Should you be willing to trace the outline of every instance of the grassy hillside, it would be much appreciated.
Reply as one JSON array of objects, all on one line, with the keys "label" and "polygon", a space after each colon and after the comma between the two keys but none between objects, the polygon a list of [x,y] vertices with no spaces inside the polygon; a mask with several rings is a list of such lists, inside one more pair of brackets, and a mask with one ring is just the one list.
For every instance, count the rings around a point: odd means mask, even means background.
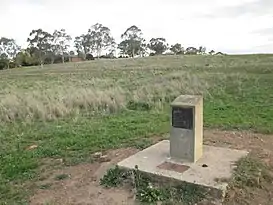
[{"label": "grassy hillside", "polygon": [[[39,168],[44,158],[63,158],[67,165],[89,160],[90,153],[98,150],[130,145],[140,146],[144,142],[149,143],[147,136],[165,133],[169,131],[169,103],[177,96],[181,94],[204,94],[204,126],[209,127],[216,127],[226,129],[250,129],[258,132],[273,133],[273,55],[247,55],[245,56],[172,56],[131,59],[102,60],[91,62],[84,62],[76,64],[54,65],[41,69],[37,67],[8,70],[0,72],[0,165],[0,203],[5,202],[9,204],[24,198],[24,194],[20,185],[27,180],[36,179],[39,173]],[[32,150],[26,149],[32,145],[39,146]]]}]

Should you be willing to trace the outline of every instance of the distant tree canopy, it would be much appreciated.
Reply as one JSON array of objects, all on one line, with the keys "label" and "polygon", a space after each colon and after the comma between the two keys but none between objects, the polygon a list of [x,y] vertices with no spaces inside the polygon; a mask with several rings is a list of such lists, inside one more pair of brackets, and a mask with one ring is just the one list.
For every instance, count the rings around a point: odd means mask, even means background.
[{"label": "distant tree canopy", "polygon": [[194,47],[188,47],[187,49],[186,47],[185,54],[188,55],[197,55],[198,53],[198,49]]},{"label": "distant tree canopy", "polygon": [[[179,55],[202,55],[206,54],[206,47],[200,45],[198,48],[192,47],[187,47],[186,49],[179,43],[175,43],[169,47],[168,43],[164,37],[151,38],[147,43],[145,39],[142,30],[135,25],[133,25],[126,29],[121,35],[121,41],[117,44],[111,33],[110,28],[99,23],[96,23],[89,28],[86,32],[77,36],[73,39],[66,31],[65,29],[55,30],[51,33],[40,28],[31,31],[27,40],[28,44],[27,48],[21,49],[16,43],[14,39],[3,37],[0,38],[0,69],[6,69],[18,66],[27,66],[40,65],[42,68],[44,64],[61,63],[67,62],[74,58],[86,60],[94,60],[95,58],[115,58],[116,54],[119,55],[119,58],[152,55],[172,54]],[[212,55],[221,54],[212,50],[207,54]],[[102,55],[103,52],[107,54]]]},{"label": "distant tree canopy", "polygon": [[201,54],[205,54],[206,52],[206,47],[200,46],[198,50],[198,53]]},{"label": "distant tree canopy", "polygon": [[17,54],[20,50],[20,48],[16,43],[14,39],[4,38],[6,37],[1,37],[0,40],[0,69],[6,69],[10,68],[10,64],[9,62],[10,60],[15,58]]},{"label": "distant tree canopy", "polygon": [[173,45],[172,45],[170,49],[173,53],[177,55],[178,54],[184,54],[185,50],[184,52],[184,49],[181,44],[177,43]]},{"label": "distant tree canopy", "polygon": [[74,44],[74,45],[79,56],[81,56],[85,59],[86,58],[86,54],[91,51],[90,45],[88,40],[88,36],[85,34],[83,34],[80,36],[75,37]]},{"label": "distant tree canopy", "polygon": [[215,52],[216,51],[212,50],[208,53],[211,55],[215,54]]},{"label": "distant tree canopy", "polygon": [[86,56],[86,60],[94,60],[95,59],[92,54],[88,53]]},{"label": "distant tree canopy", "polygon": [[156,56],[157,55],[164,53],[168,48],[168,44],[166,43],[166,39],[164,38],[152,38],[149,43],[148,46],[151,50],[155,52]]},{"label": "distant tree canopy", "polygon": [[86,59],[86,55],[89,53],[95,53],[98,58],[101,54],[102,50],[113,50],[116,44],[114,39],[109,28],[99,23],[96,23],[89,28],[88,32],[79,36],[75,37],[74,44],[75,47],[78,54],[78,55],[83,56],[84,59]]},{"label": "distant tree canopy", "polygon": [[105,50],[113,48],[115,45],[115,41],[111,34],[111,32],[109,28],[98,23],[94,24],[96,25],[91,26],[91,27],[88,31],[87,35],[88,43],[89,44],[92,51],[96,51],[95,52],[98,58],[101,54],[102,50]]},{"label": "distant tree canopy", "polygon": [[15,59],[16,64],[19,65],[24,66],[28,66],[39,65],[39,60],[31,55],[29,49],[25,49],[27,50],[23,50],[18,53]]},{"label": "distant tree canopy", "polygon": [[[72,40],[71,36],[66,33],[65,29],[60,29],[62,30],[55,30],[52,36],[51,49],[52,55],[54,59],[54,56],[60,55],[62,58],[62,63],[64,63],[65,54],[69,52],[70,42]],[[53,61],[54,63],[54,60]]]},{"label": "distant tree canopy", "polygon": [[145,51],[146,47],[145,40],[143,37],[143,33],[142,33],[141,29],[134,25],[126,29],[126,30],[121,36],[122,40],[118,46],[118,47],[121,51],[122,54],[127,55],[131,57],[133,57],[136,55],[141,55],[141,53]]},{"label": "distant tree canopy", "polygon": [[5,56],[7,58],[11,59],[15,57],[16,55],[20,50],[20,48],[16,43],[14,39],[4,38],[6,37],[1,37],[0,40],[0,56]]},{"label": "distant tree canopy", "polygon": [[39,59],[39,62],[41,66],[41,68],[44,63],[44,61],[47,55],[50,55],[52,52],[52,45],[51,43],[53,36],[49,33],[40,29],[36,29],[38,30],[32,30],[29,35],[29,37],[27,40],[27,42],[29,42],[30,55],[34,56]]}]

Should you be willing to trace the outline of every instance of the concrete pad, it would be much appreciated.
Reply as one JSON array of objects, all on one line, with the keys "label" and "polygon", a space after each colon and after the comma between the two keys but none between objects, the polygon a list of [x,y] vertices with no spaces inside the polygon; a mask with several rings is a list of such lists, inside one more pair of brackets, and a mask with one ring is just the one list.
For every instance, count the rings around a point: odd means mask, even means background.
[{"label": "concrete pad", "polygon": [[[196,163],[192,163],[180,161],[174,161],[171,159],[169,154],[170,144],[169,140],[164,140],[146,149],[141,151],[118,163],[119,167],[127,169],[134,169],[136,164],[138,165],[138,169],[143,172],[169,180],[179,182],[184,182],[194,184],[207,188],[213,193],[214,197],[221,198],[225,196],[226,190],[228,185],[227,183],[216,179],[227,179],[231,177],[234,166],[235,168],[234,162],[238,161],[240,158],[245,157],[248,153],[247,151],[235,150],[225,148],[209,146],[203,146],[203,156]],[[174,170],[170,170],[170,167],[173,167]],[[168,167],[168,169],[161,168],[163,167]],[[173,166],[168,166],[172,164]]]}]

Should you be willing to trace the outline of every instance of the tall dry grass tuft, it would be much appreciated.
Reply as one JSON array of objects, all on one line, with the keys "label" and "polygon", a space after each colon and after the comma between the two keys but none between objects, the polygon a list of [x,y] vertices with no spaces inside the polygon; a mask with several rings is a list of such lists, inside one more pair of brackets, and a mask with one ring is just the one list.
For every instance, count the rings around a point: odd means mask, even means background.
[{"label": "tall dry grass tuft", "polygon": [[6,94],[0,101],[0,117],[1,121],[13,121],[19,119],[31,119],[46,120],[50,120],[66,116],[72,114],[78,114],[85,111],[101,111],[114,112],[120,109],[125,107],[126,100],[125,99],[125,93],[120,87],[103,90],[98,90],[91,88],[65,88],[61,90],[50,90],[42,93],[32,92],[25,94],[20,93],[12,94]]},{"label": "tall dry grass tuft", "polygon": [[138,87],[134,89],[119,86],[103,89],[93,87],[93,86],[84,88],[82,87],[58,87],[58,89],[35,90],[23,93],[16,89],[11,93],[6,93],[0,100],[0,117],[1,121],[30,120],[50,120],[69,115],[78,114],[81,112],[105,112],[112,113],[126,108],[127,103],[130,101],[138,102],[140,101],[149,103],[156,107],[161,107],[170,97],[178,95],[182,93],[194,94],[199,93],[206,93],[210,87],[205,78],[202,78],[202,76],[186,74],[181,75],[173,74],[172,75],[160,76],[151,80],[149,83]]},{"label": "tall dry grass tuft", "polygon": [[[75,115],[98,113],[104,112],[109,113],[117,112],[128,108],[128,102],[139,103],[137,102],[146,103],[155,108],[161,109],[175,97],[181,94],[202,94],[206,97],[212,97],[211,92],[212,88],[218,92],[225,92],[226,87],[232,79],[238,86],[238,91],[240,91],[240,86],[244,78],[241,74],[215,73],[209,70],[197,70],[195,65],[191,68],[181,65],[181,59],[175,58],[172,59],[166,58],[161,59],[165,64],[158,63],[159,59],[146,58],[147,60],[122,61],[104,62],[97,62],[93,64],[79,64],[79,68],[67,67],[68,68],[61,67],[57,69],[50,67],[41,71],[28,69],[25,73],[18,70],[2,76],[4,81],[0,95],[0,122],[12,122],[18,120],[52,120],[68,116]],[[90,69],[86,66],[95,66]]]}]

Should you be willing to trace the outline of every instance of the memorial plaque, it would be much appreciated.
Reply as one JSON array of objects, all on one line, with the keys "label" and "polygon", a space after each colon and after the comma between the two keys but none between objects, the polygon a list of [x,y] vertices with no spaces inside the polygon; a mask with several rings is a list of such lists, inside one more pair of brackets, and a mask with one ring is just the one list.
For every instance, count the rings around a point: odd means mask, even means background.
[{"label": "memorial plaque", "polygon": [[189,166],[177,164],[169,162],[165,162],[163,163],[158,166],[156,166],[160,169],[168,170],[177,172],[182,173],[186,171],[190,168]]},{"label": "memorial plaque", "polygon": [[193,108],[189,108],[173,107],[172,110],[172,125],[174,128],[191,129],[189,130],[193,129]]}]

